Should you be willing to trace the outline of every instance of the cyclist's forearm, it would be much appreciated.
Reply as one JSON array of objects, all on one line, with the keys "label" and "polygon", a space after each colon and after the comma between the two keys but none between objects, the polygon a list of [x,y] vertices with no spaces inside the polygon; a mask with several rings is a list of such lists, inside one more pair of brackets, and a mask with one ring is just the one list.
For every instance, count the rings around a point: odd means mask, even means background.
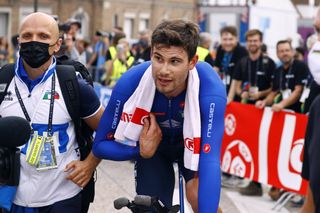
[{"label": "cyclist's forearm", "polygon": [[129,160],[134,159],[140,156],[139,153],[139,146],[134,147],[122,144],[115,141],[109,141],[105,140],[107,141],[95,141],[93,145],[93,153],[97,158],[104,159],[119,161]]}]

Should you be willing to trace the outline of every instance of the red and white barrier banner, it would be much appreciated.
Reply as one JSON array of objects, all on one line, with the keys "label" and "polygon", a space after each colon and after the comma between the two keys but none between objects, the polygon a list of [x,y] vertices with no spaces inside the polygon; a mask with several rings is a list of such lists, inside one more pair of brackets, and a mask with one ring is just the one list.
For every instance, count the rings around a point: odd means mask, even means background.
[{"label": "red and white barrier banner", "polygon": [[302,194],[306,194],[307,182],[300,177],[302,168],[304,137],[307,124],[307,116],[302,114],[287,112],[274,112],[268,107],[263,110],[255,108],[255,106],[233,102],[227,106],[225,117],[225,131],[221,151],[221,167],[224,172],[251,179],[261,183],[267,184],[290,191],[296,192]]}]

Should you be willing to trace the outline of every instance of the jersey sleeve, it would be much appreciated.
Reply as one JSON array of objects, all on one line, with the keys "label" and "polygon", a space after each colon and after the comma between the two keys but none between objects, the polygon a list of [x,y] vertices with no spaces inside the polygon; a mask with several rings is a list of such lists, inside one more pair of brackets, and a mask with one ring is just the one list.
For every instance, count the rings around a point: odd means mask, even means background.
[{"label": "jersey sleeve", "polygon": [[139,148],[126,145],[119,143],[114,140],[114,135],[120,119],[123,108],[124,103],[128,98],[119,91],[114,90],[106,108],[101,118],[96,134],[94,141],[92,150],[94,155],[98,158],[118,161],[134,159],[135,157],[139,156]]},{"label": "jersey sleeve", "polygon": [[99,158],[120,161],[125,160],[129,160],[134,159],[140,156],[139,151],[139,146],[134,147],[126,145],[119,143],[114,140],[114,135],[117,127],[120,120],[123,109],[125,103],[133,93],[138,85],[142,76],[144,72],[150,64],[148,61],[139,65],[133,67],[126,72],[122,76],[117,83],[113,91],[107,106],[103,114],[98,127],[93,145],[93,154]]},{"label": "jersey sleeve", "polygon": [[92,116],[98,111],[101,106],[100,101],[98,97],[95,92],[93,87],[83,79],[78,79],[79,84],[80,102],[80,115],[82,119],[84,119]]},{"label": "jersey sleeve", "polygon": [[199,167],[199,212],[217,212],[218,207],[220,198],[221,181],[220,178],[220,151],[224,130],[224,115],[226,104],[226,99],[222,97],[218,96],[210,96],[212,97],[207,97],[202,101],[201,114],[201,124],[202,122],[201,131],[201,137],[202,137],[200,158]]},{"label": "jersey sleeve", "polygon": [[[224,130],[224,116],[226,105],[226,90],[221,80],[216,72],[212,72],[212,68],[207,64],[203,64],[202,66],[198,66],[197,69],[199,68],[200,88],[199,100],[201,117],[201,149],[199,163],[199,193],[198,191],[199,212],[206,213],[217,212],[220,198],[220,156],[220,151]],[[207,72],[202,72],[204,68]]]}]

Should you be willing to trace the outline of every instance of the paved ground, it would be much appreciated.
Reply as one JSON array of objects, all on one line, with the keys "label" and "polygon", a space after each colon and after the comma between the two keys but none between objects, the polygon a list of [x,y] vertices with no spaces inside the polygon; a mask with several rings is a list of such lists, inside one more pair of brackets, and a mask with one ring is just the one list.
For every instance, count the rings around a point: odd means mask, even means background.
[{"label": "paved ground", "polygon": [[[134,180],[133,163],[127,162],[123,162],[103,161],[99,166],[97,175],[96,192],[95,202],[90,206],[90,213],[129,213],[130,211],[126,209],[116,210],[113,207],[113,201],[120,197],[126,197],[131,200],[132,200],[135,195],[134,184]],[[262,197],[248,197],[240,196],[237,191],[223,188],[221,194],[221,200],[220,205],[224,213],[272,213],[277,211],[271,211],[274,202],[269,199],[266,194]],[[298,212],[298,208],[293,208],[288,205],[287,208],[283,208],[279,213],[286,213],[290,212],[294,213]],[[177,188],[176,189],[173,204],[178,204],[178,184],[176,184]],[[185,213],[192,212],[186,205],[185,209]]]}]

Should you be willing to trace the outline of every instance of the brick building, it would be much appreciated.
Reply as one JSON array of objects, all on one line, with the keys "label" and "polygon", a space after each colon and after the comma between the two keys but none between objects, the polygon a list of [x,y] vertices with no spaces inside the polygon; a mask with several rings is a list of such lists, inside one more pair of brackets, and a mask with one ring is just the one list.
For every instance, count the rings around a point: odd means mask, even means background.
[{"label": "brick building", "polygon": [[114,26],[118,26],[123,27],[129,38],[136,38],[139,31],[145,29],[151,29],[163,19],[178,18],[183,18],[195,20],[197,0],[164,0],[160,1],[154,0],[63,0],[0,0],[0,31],[0,37],[5,36],[9,38],[18,32],[19,25],[21,21],[25,16],[34,11],[35,3],[38,10],[49,14],[58,15],[60,22],[65,22],[69,17],[75,18],[81,21],[83,26],[82,33],[85,37],[90,38],[96,30],[100,30],[110,32]]}]

